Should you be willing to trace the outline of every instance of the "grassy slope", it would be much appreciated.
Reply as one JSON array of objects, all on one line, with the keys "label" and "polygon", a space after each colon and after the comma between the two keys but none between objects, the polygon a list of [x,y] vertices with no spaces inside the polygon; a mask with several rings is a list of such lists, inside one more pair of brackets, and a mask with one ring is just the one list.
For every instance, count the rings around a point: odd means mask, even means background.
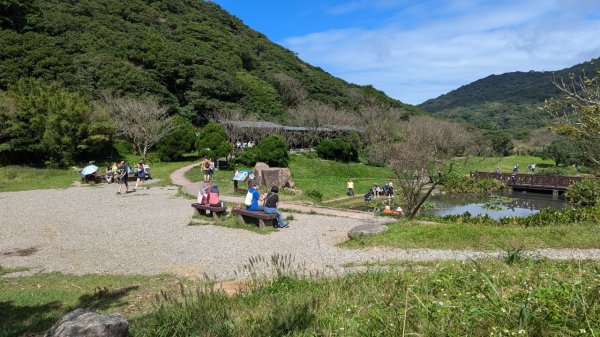
[{"label": "grassy slope", "polygon": [[[600,264],[596,261],[569,262],[535,261],[516,256],[511,264],[496,260],[471,262],[417,263],[390,262],[390,271],[371,271],[360,274],[349,274],[334,278],[301,278],[285,276],[295,271],[283,268],[282,275],[271,281],[251,283],[249,289],[235,295],[228,296],[221,292],[203,292],[202,297],[196,294],[194,282],[184,281],[185,297],[177,293],[180,280],[170,276],[151,277],[94,275],[82,276],[68,276],[57,274],[43,274],[30,277],[0,278],[0,316],[9,319],[0,320],[0,337],[44,331],[60,316],[75,306],[82,306],[103,312],[123,312],[129,319],[131,336],[264,336],[271,335],[316,336],[395,336],[408,335],[505,336],[588,335],[600,333],[600,304],[596,301],[600,271]],[[159,288],[171,296],[161,296],[162,310],[154,300]]]},{"label": "grassy slope", "polygon": [[[536,173],[539,173],[546,169],[555,167],[555,162],[550,159],[543,159],[539,157],[529,156],[508,156],[506,157],[476,157],[470,158],[466,161],[457,159],[455,161],[456,165],[455,167],[457,171],[463,174],[466,174],[477,171],[482,172],[495,172],[496,167],[499,167],[502,173],[508,173],[512,172],[513,167],[517,162],[519,165],[519,173],[527,173],[527,168],[529,164],[536,164]],[[563,169],[570,175],[575,175],[576,173],[575,169],[570,166],[565,167],[561,166],[559,167]]]},{"label": "grassy slope", "polygon": [[539,248],[600,248],[600,226],[596,224],[567,224],[559,226],[535,227],[490,226],[467,224],[453,224],[410,222],[403,221],[389,225],[389,231],[382,234],[367,238],[360,238],[348,241],[342,245],[346,247],[359,248],[363,247],[382,246],[401,248],[421,248],[462,250],[466,249],[481,250],[502,250],[512,248],[534,249]]}]

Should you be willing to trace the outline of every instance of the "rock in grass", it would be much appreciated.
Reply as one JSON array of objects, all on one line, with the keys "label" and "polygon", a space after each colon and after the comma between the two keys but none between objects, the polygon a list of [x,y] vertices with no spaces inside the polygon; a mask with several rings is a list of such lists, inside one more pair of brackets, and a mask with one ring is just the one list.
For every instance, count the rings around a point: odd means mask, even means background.
[{"label": "rock in grass", "polygon": [[355,227],[348,232],[348,235],[350,238],[365,237],[376,235],[384,232],[388,230],[388,226],[380,224],[367,224],[361,225]]},{"label": "rock in grass", "polygon": [[76,309],[63,317],[51,327],[44,337],[109,337],[124,337],[128,336],[128,321],[124,316],[118,313],[114,314],[100,314],[83,309]]}]

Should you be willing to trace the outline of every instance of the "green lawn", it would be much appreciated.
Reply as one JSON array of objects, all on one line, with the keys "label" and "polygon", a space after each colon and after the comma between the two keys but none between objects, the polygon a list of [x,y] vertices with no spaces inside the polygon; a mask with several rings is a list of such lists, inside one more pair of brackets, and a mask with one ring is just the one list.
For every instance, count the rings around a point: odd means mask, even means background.
[{"label": "green lawn", "polygon": [[[162,290],[168,293],[176,293],[179,289],[178,283],[190,284],[193,282],[169,275],[149,276],[123,276],[101,275],[71,276],[54,273],[26,277],[0,278],[0,332],[0,336],[21,336],[27,333],[40,333],[47,329],[64,314],[76,308],[85,308],[100,312],[119,312],[130,318],[138,316],[155,309],[154,304],[157,294]],[[9,271],[0,267],[0,275]]]},{"label": "green lawn", "polygon": [[383,246],[399,248],[421,248],[462,250],[466,249],[481,250],[501,250],[512,248],[534,249],[539,248],[600,248],[600,224],[585,224],[537,227],[498,226],[466,224],[400,221],[389,225],[389,230],[382,234],[371,237],[354,239],[343,243],[343,247],[360,248],[378,246]]},{"label": "green lawn", "polygon": [[383,185],[388,180],[395,180],[397,176],[388,168],[371,166],[360,163],[344,163],[333,161],[320,159],[315,155],[309,155],[298,154],[290,156],[290,169],[297,188],[306,192],[312,190],[320,191],[323,195],[323,200],[344,196],[347,194],[346,182],[350,177],[354,182],[354,190],[356,195],[361,195],[365,193],[375,184]]},{"label": "green lawn", "polygon": [[[542,173],[544,170],[555,169],[555,162],[551,159],[543,159],[539,157],[531,156],[509,156],[505,157],[474,157],[470,158],[466,161],[458,159],[453,160],[456,164],[455,168],[459,173],[466,174],[477,171],[482,172],[494,172],[498,166],[503,174],[512,172],[514,166],[517,162],[519,165],[519,173],[527,173],[528,165],[531,164],[536,164],[536,173]],[[571,166],[561,166],[558,167],[567,174],[570,175],[574,175],[578,172]]]}]

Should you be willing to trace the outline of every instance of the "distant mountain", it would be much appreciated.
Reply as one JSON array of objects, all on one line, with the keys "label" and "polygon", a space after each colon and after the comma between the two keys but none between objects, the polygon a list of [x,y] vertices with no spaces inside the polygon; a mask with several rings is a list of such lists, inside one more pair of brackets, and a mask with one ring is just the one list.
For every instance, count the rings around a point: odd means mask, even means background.
[{"label": "distant mountain", "polygon": [[550,118],[545,112],[540,109],[545,99],[557,97],[561,94],[551,81],[552,76],[566,76],[570,73],[579,73],[583,71],[590,76],[595,74],[597,68],[600,68],[600,58],[565,69],[553,72],[514,72],[497,75],[492,75],[476,81],[433,99],[428,100],[418,106],[436,116],[469,123],[484,129],[500,129],[514,132],[517,136],[536,128],[543,127],[549,122]]},{"label": "distant mountain", "polygon": [[95,99],[102,90],[110,90],[122,95],[154,95],[192,119],[198,119],[208,113],[227,109],[255,115],[265,119],[285,119],[286,106],[294,103],[294,90],[304,88],[309,99],[331,104],[350,111],[370,102],[378,102],[388,106],[416,109],[389,97],[372,87],[350,84],[300,60],[293,52],[269,41],[266,36],[249,28],[240,20],[210,1],[195,0],[12,0],[0,3],[0,90],[4,90],[21,77],[34,77],[49,81],[58,81]]}]

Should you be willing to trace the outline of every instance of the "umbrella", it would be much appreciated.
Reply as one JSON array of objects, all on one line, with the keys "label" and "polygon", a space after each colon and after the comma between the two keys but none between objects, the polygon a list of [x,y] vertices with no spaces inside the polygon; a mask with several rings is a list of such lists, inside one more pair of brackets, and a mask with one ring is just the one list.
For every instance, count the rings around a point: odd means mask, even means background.
[{"label": "umbrella", "polygon": [[86,176],[90,174],[91,174],[95,173],[98,169],[99,168],[95,165],[89,165],[85,167],[80,171],[81,175]]}]

